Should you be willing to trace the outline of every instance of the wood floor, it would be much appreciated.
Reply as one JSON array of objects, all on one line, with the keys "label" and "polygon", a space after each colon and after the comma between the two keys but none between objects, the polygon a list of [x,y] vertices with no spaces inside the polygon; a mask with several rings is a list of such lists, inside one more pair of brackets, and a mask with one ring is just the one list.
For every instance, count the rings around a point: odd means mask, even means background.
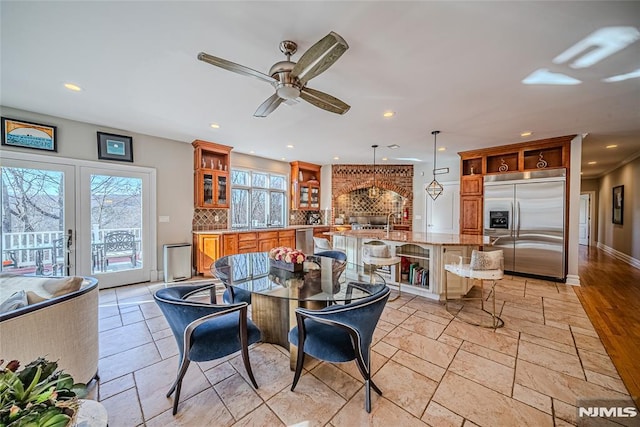
[{"label": "wood floor", "polygon": [[581,286],[574,289],[626,386],[640,409],[640,270],[633,267],[617,259],[594,247],[579,246],[579,273]]}]

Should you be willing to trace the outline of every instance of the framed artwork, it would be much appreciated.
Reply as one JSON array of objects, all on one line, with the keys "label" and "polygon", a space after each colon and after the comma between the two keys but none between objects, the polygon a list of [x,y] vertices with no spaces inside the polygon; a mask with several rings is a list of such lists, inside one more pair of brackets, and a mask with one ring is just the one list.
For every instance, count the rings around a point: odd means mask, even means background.
[{"label": "framed artwork", "polygon": [[613,198],[612,209],[612,220],[613,224],[623,224],[623,217],[624,195],[624,185],[613,187],[612,194]]},{"label": "framed artwork", "polygon": [[2,145],[11,146],[34,149],[57,152],[56,127],[54,126],[35,123],[19,120],[2,117],[1,119]]},{"label": "framed artwork", "polygon": [[101,132],[97,132],[98,156],[99,159],[133,162],[132,137],[125,136],[105,133]]}]

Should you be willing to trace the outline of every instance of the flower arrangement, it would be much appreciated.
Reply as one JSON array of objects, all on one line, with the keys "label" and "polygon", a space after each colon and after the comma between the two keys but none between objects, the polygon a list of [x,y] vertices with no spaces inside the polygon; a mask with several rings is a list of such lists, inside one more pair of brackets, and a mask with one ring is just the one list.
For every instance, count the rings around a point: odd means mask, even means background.
[{"label": "flower arrangement", "polygon": [[3,367],[4,361],[0,359],[0,426],[14,427],[31,426],[61,427],[70,425],[76,414],[79,407],[78,397],[82,397],[86,392],[85,384],[75,384],[73,378],[69,375],[57,370],[57,363],[38,358],[19,371],[20,363],[14,360]]},{"label": "flower arrangement", "polygon": [[303,271],[303,264],[306,258],[305,254],[298,250],[287,247],[277,247],[270,250],[269,253],[270,262],[271,266],[280,269],[293,272]]},{"label": "flower arrangement", "polygon": [[269,253],[269,258],[274,260],[286,262],[286,263],[301,264],[305,261],[306,257],[304,253],[296,249],[282,246],[271,249]]}]

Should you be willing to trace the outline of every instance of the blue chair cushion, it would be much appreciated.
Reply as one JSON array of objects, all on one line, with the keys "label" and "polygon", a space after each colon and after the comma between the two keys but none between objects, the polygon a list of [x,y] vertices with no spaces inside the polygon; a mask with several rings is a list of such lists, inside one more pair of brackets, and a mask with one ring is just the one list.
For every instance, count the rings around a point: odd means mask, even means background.
[{"label": "blue chair cushion", "polygon": [[[354,347],[348,333],[340,328],[315,321],[312,319],[305,319],[304,321],[307,334],[304,346],[304,352],[318,359],[330,362],[347,362],[355,359]],[[289,341],[298,347],[298,327],[296,326],[289,332]]]},{"label": "blue chair cushion", "polygon": [[251,304],[251,292],[240,288],[234,288],[233,290],[234,296],[234,300],[232,301],[230,288],[226,288],[223,294],[223,302],[226,304],[230,304],[242,302],[246,302],[247,304]]},{"label": "blue chair cushion", "polygon": [[[239,312],[234,312],[210,320],[196,328],[192,336],[194,344],[190,351],[189,356],[192,361],[206,361],[216,359],[233,353],[241,349],[239,334]],[[247,319],[248,343],[250,345],[261,340],[261,332],[251,320]]]}]

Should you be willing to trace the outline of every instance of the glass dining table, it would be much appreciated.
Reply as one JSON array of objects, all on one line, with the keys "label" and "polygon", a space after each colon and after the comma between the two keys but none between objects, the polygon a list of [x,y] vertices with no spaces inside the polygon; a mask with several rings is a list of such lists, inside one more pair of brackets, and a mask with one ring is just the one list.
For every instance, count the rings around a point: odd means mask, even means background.
[{"label": "glass dining table", "polygon": [[301,307],[317,309],[336,304],[344,304],[373,294],[386,284],[381,276],[376,275],[373,283],[369,283],[368,274],[365,281],[359,278],[364,276],[363,267],[328,257],[309,255],[300,271],[292,272],[271,265],[267,251],[224,256],[215,261],[211,268],[212,275],[221,280],[226,287],[231,288],[238,295],[251,293],[251,318],[262,331],[262,341],[280,345],[290,350],[292,370],[294,366],[297,354],[295,347],[289,344],[288,337],[289,330],[296,324],[295,308]]}]

